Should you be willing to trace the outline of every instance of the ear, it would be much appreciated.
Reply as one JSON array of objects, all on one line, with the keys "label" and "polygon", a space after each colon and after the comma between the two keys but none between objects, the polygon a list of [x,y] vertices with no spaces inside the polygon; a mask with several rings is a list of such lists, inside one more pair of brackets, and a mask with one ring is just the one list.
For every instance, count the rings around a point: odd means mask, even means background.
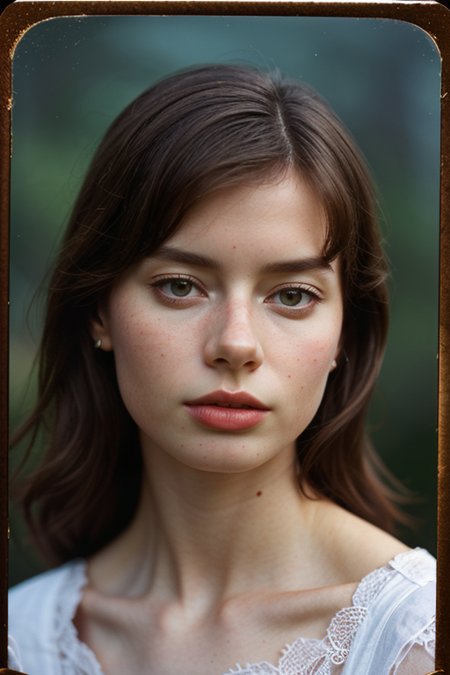
[{"label": "ear", "polygon": [[92,311],[89,319],[88,328],[94,342],[94,346],[106,351],[113,351],[113,345],[108,325],[107,314],[102,302],[99,302],[98,307]]},{"label": "ear", "polygon": [[[337,348],[332,362],[329,371],[330,373],[335,370],[338,364],[338,360],[341,356],[342,358],[343,348],[343,337],[342,332],[341,334]],[[347,358],[346,355],[345,358]]]}]

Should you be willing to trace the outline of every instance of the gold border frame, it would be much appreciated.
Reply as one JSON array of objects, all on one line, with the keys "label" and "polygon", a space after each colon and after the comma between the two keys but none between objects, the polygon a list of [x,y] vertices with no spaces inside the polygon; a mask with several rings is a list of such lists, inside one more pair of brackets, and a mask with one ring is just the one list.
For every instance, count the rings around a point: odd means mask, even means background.
[{"label": "gold border frame", "polygon": [[29,28],[46,19],[65,16],[112,15],[238,15],[347,17],[395,19],[411,23],[425,30],[437,45],[442,61],[441,100],[440,269],[439,314],[438,482],[438,559],[436,669],[431,675],[450,673],[450,581],[448,573],[450,566],[450,274],[444,274],[450,265],[450,169],[445,165],[450,153],[450,10],[434,0],[413,1],[371,0],[148,0],[23,0],[8,6],[0,17],[0,319],[0,353],[3,357],[0,364],[0,584],[0,675],[13,675],[18,673],[7,668],[7,593],[8,529],[7,490],[8,468],[8,330],[9,306],[9,213],[12,83],[12,60],[17,43]]}]

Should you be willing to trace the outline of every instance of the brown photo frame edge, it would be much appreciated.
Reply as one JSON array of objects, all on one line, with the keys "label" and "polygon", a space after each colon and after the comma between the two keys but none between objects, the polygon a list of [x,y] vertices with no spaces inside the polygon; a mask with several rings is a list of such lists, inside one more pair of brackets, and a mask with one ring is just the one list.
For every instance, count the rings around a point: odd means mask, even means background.
[{"label": "brown photo frame edge", "polygon": [[450,414],[448,410],[450,403],[450,274],[444,274],[450,263],[450,170],[445,164],[450,152],[450,10],[434,0],[418,2],[355,0],[351,2],[336,0],[329,2],[322,0],[131,0],[23,0],[8,6],[0,17],[0,305],[0,468],[0,645],[0,675],[12,675],[17,672],[7,668],[7,596],[8,540],[9,533],[7,496],[8,476],[8,346],[9,286],[9,209],[11,138],[12,74],[12,61],[16,45],[27,30],[37,23],[47,19],[65,16],[114,15],[229,15],[302,16],[394,19],[414,24],[427,32],[436,44],[440,53],[442,69],[441,94],[440,255],[439,326],[438,464],[438,539],[436,665],[435,673],[450,673],[450,578],[444,572],[450,568]]}]

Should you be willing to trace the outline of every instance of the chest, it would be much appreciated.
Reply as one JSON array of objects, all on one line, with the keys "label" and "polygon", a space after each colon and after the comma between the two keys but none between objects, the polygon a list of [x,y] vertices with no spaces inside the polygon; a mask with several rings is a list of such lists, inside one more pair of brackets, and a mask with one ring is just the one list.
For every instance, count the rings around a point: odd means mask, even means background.
[{"label": "chest", "polygon": [[276,674],[286,646],[292,644],[291,657],[295,660],[301,650],[303,662],[308,656],[323,657],[328,647],[323,640],[339,609],[350,606],[354,584],[343,587],[305,593],[290,593],[275,597],[237,598],[218,610],[196,617],[184,608],[173,603],[166,605],[109,599],[99,600],[87,592],[74,619],[80,639],[89,646],[96,656],[105,675],[118,675],[126,672],[130,675],[160,675],[166,673],[173,675],[224,675],[249,664],[272,664],[268,672]]}]

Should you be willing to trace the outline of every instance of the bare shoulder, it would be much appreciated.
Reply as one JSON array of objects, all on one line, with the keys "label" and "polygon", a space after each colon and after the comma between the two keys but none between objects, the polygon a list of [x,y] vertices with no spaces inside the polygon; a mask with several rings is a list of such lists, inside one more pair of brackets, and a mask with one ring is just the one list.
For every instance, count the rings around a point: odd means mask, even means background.
[{"label": "bare shoulder", "polygon": [[327,549],[328,555],[338,571],[340,577],[347,582],[360,580],[374,570],[385,565],[399,554],[411,550],[405,544],[390,534],[340,507],[329,502],[324,502],[322,509],[322,517],[325,527],[320,529],[328,534],[322,545]]}]

